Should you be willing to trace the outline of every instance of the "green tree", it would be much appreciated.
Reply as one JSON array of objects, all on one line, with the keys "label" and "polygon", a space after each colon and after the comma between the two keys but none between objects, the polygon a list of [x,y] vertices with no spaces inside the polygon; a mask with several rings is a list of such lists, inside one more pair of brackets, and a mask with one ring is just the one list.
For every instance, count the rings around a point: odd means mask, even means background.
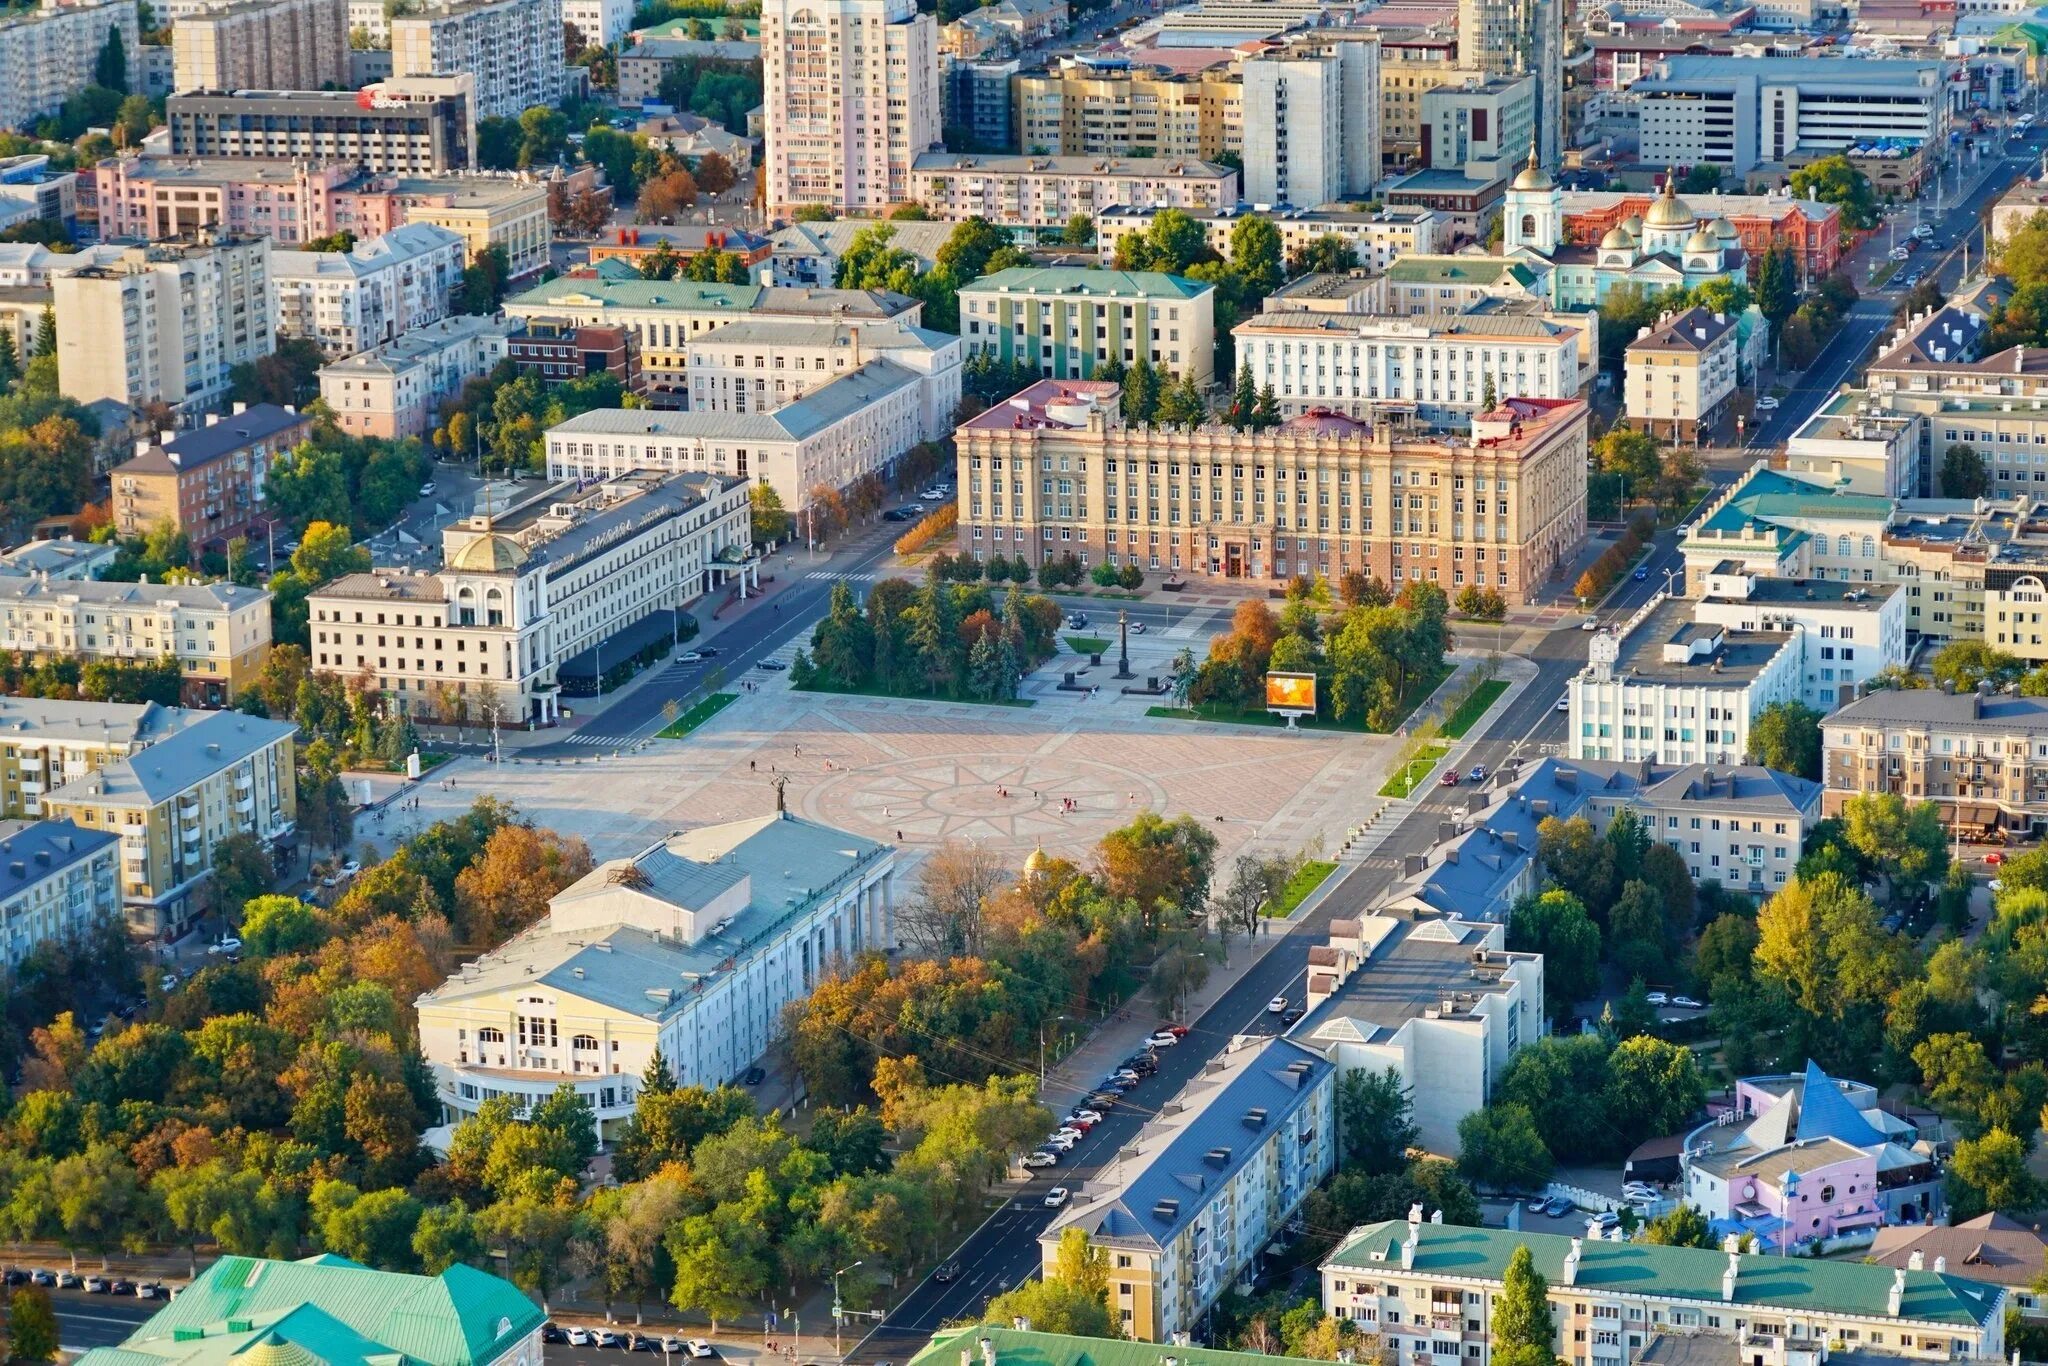
[{"label": "green tree", "polygon": [[1338,1090],[1339,1131],[1343,1142],[1343,1158],[1345,1167],[1374,1175],[1400,1171],[1406,1165],[1408,1149],[1415,1145],[1420,1133],[1413,1122],[1411,1094],[1397,1069],[1391,1065],[1378,1074],[1364,1067],[1345,1071]]},{"label": "green tree", "polygon": [[1278,230],[1268,218],[1253,214],[1241,217],[1233,224],[1230,235],[1230,267],[1241,283],[1244,308],[1252,309],[1284,281],[1282,244]]},{"label": "green tree", "polygon": [[1901,885],[1924,883],[1940,877],[1946,870],[1949,846],[1933,802],[1907,803],[1895,793],[1862,793],[1848,799],[1840,810],[1846,841],[1873,869],[1884,875],[1895,894]]},{"label": "green tree", "polygon": [[1980,1137],[1958,1141],[1947,1166],[1946,1185],[1951,1220],[1960,1223],[1984,1213],[1999,1211],[2022,1212],[2035,1209],[2042,1200],[2042,1186],[2027,1167],[2025,1143],[2009,1132],[1995,1128]]},{"label": "green tree", "polygon": [[1536,896],[1524,897],[1511,911],[1507,936],[1510,949],[1545,954],[1545,1007],[1554,1020],[1563,1020],[1573,1014],[1577,1002],[1592,995],[1598,989],[1601,935],[1582,902],[1566,890],[1553,889]]},{"label": "green tree", "polygon": [[1642,1241],[1655,1245],[1716,1249],[1720,1246],[1705,1216],[1693,1205],[1681,1203],[1676,1208],[1647,1222],[1641,1236]]},{"label": "green tree", "polygon": [[1554,1163],[1529,1111],[1521,1105],[1509,1103],[1486,1106],[1465,1115],[1458,1124],[1458,1172],[1476,1185],[1507,1190],[1538,1189],[1549,1180]]},{"label": "green tree", "polygon": [[1555,1366],[1555,1327],[1547,1295],[1547,1281],[1535,1268],[1532,1254],[1526,1243],[1516,1247],[1504,1269],[1502,1287],[1494,1302],[1492,1320],[1494,1351],[1507,1353],[1516,1366]]},{"label": "green tree", "polygon": [[1123,1337],[1123,1330],[1111,1310],[1108,1297],[1107,1257],[1090,1243],[1085,1230],[1072,1225],[1062,1232],[1052,1273],[994,1298],[982,1315],[987,1321],[1004,1322],[1016,1317],[1029,1318],[1034,1331],[1103,1338]]},{"label": "green tree", "polygon": [[1706,1082],[1691,1049],[1645,1035],[1621,1041],[1607,1059],[1608,1079],[1603,1097],[1604,1110],[1621,1131],[1621,1143],[1631,1147],[1649,1137],[1676,1132],[1693,1119],[1706,1104]]},{"label": "green tree", "polygon": [[1295,275],[1315,273],[1342,273],[1357,268],[1359,262],[1354,248],[1342,238],[1333,234],[1323,234],[1304,245],[1289,262],[1290,272]]},{"label": "green tree", "polygon": [[486,1256],[486,1250],[476,1217],[461,1199],[442,1205],[430,1206],[422,1210],[413,1234],[412,1251],[421,1271],[429,1275],[436,1275],[456,1264],[480,1265]]},{"label": "green tree", "polygon": [[1973,499],[1984,496],[1990,489],[1990,475],[1984,460],[1970,444],[1958,442],[1947,447],[1939,474],[1940,495],[1946,498]]},{"label": "green tree", "polygon": [[1857,229],[1867,229],[1877,226],[1878,218],[1875,197],[1869,178],[1843,155],[1838,154],[1822,158],[1792,173],[1790,186],[1794,196],[1837,205],[1841,208],[1844,226]]},{"label": "green tree", "polygon": [[93,83],[103,89],[125,93],[129,90],[125,44],[120,27],[114,26],[109,28],[107,35],[95,60]]},{"label": "green tree", "polygon": [[1797,270],[1788,248],[1774,241],[1759,261],[1756,294],[1757,305],[1775,331],[1779,331],[1798,306]]},{"label": "green tree", "polygon": [[2026,668],[2018,657],[1990,646],[1979,640],[1957,640],[1939,650],[1930,661],[1929,667],[1937,684],[1949,686],[1958,692],[1972,691],[1987,681],[2000,690],[2019,678]]},{"label": "green tree", "polygon": [[769,1235],[757,1220],[743,1216],[737,1206],[720,1206],[721,1211],[732,1209],[730,1216],[695,1215],[673,1226],[666,1237],[666,1247],[676,1269],[669,1299],[679,1311],[702,1313],[709,1319],[714,1336],[721,1318],[728,1320],[750,1309],[771,1283]]},{"label": "green tree", "polygon": [[[59,1326],[48,1292],[39,1286],[25,1286],[15,1291],[11,1297],[7,1327],[7,1344],[11,1358],[19,1361],[38,1362],[56,1360],[59,1350]],[[116,28],[111,36],[117,40],[120,32]]]},{"label": "green tree", "polygon": [[1797,701],[1782,701],[1771,704],[1752,722],[1748,748],[1749,760],[1772,769],[1815,781],[1821,778],[1821,713]]},{"label": "green tree", "polygon": [[276,871],[272,857],[262,841],[252,833],[240,832],[217,844],[213,864],[213,872],[217,901],[230,925],[238,923],[246,902],[265,893],[275,881]]},{"label": "green tree", "polygon": [[368,550],[354,544],[347,526],[314,521],[305,528],[299,547],[292,555],[291,568],[310,586],[317,587],[345,574],[367,572],[372,567]]}]

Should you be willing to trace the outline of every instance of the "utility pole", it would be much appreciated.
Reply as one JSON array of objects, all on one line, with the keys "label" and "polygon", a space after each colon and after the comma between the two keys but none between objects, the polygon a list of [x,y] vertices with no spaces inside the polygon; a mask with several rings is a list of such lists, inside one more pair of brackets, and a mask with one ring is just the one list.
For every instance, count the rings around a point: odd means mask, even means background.
[{"label": "utility pole", "polygon": [[843,1310],[839,1286],[839,1277],[846,1272],[860,1267],[863,1263],[858,1260],[849,1266],[833,1272],[834,1296],[832,1311],[834,1322],[834,1356],[843,1356],[841,1338],[843,1319]]}]

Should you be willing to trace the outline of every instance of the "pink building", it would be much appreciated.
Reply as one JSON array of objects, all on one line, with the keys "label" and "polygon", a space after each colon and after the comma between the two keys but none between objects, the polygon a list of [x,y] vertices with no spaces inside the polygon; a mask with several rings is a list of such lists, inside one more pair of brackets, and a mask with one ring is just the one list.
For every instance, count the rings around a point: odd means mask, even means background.
[{"label": "pink building", "polygon": [[189,236],[206,226],[221,226],[238,235],[262,235],[288,246],[347,229],[363,240],[382,235],[403,221],[391,194],[378,188],[391,184],[350,165],[218,158],[151,158],[128,156],[103,159],[93,170],[102,237],[152,240]]},{"label": "pink building", "polygon": [[1772,1149],[1738,1148],[1696,1156],[1689,1164],[1686,1195],[1712,1221],[1729,1221],[1756,1235],[1765,1248],[1775,1250],[1787,1244],[1873,1232],[1884,1218],[1877,1202],[1877,1160],[1874,1155],[1831,1137],[1801,1140]]}]

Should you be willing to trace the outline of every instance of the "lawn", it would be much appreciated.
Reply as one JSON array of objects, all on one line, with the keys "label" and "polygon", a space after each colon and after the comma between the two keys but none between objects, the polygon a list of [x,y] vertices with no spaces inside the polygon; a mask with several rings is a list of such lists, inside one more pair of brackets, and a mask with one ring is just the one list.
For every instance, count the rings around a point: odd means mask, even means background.
[{"label": "lawn", "polygon": [[[1285,727],[1286,718],[1266,711],[1262,703],[1236,704],[1210,702],[1190,707],[1155,706],[1147,709],[1148,716],[1171,719],[1273,727]],[[1456,666],[1446,660],[1442,667],[1426,678],[1417,680],[1400,712],[1386,730],[1376,730],[1366,725],[1363,718],[1343,721],[1321,717],[1303,717],[1297,722],[1300,729],[1360,733],[1390,733],[1406,722],[1415,709],[1438,689]]]},{"label": "lawn", "polygon": [[1506,690],[1509,683],[1500,679],[1492,679],[1481,684],[1474,692],[1442,725],[1441,734],[1452,739],[1462,738]]},{"label": "lawn", "polygon": [[734,701],[738,695],[719,691],[699,701],[658,733],[660,738],[683,738]]},{"label": "lawn", "polygon": [[1277,898],[1266,903],[1261,908],[1261,914],[1271,917],[1284,917],[1290,915],[1308,895],[1336,870],[1336,862],[1321,860],[1310,860],[1305,862],[1285,886]]},{"label": "lawn", "polygon": [[1449,745],[1432,742],[1425,745],[1416,757],[1391,776],[1379,790],[1378,796],[1405,798],[1411,796],[1417,785],[1425,781],[1432,768],[1449,752]]},{"label": "lawn", "polygon": [[1112,641],[1101,637],[1078,635],[1067,635],[1064,639],[1069,648],[1078,654],[1087,655],[1106,653],[1110,648]]}]

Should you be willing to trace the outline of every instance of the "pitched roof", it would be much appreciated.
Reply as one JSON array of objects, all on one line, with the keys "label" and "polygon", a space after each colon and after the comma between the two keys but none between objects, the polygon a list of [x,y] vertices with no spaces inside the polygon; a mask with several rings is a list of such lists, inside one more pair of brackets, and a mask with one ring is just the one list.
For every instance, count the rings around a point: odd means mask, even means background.
[{"label": "pitched roof", "polygon": [[2048,731],[2048,698],[1997,693],[1986,696],[1972,691],[1950,694],[1935,688],[1906,690],[1882,689],[1853,701],[1827,718],[1827,726],[1925,725],[1990,734],[2037,733]]},{"label": "pitched roof", "polygon": [[623,436],[636,435],[707,439],[801,440],[825,430],[920,380],[917,373],[886,358],[873,360],[768,413],[730,413],[705,410],[594,409],[550,428],[550,433]]},{"label": "pitched roof", "polygon": [[1165,1347],[1158,1343],[1121,1339],[1105,1339],[1020,1330],[1006,1325],[978,1324],[940,1330],[905,1366],[957,1366],[959,1351],[973,1351],[976,1363],[980,1362],[979,1345],[986,1341],[1001,1366],[1160,1366],[1162,1355],[1170,1355],[1184,1366],[1262,1366],[1275,1360],[1275,1356],[1180,1345]]},{"label": "pitched roof", "polygon": [[225,711],[205,713],[202,719],[153,744],[66,781],[46,795],[45,802],[81,802],[111,806],[153,806],[297,733],[297,724]]},{"label": "pitched roof", "polygon": [[1125,271],[1087,267],[1014,267],[978,279],[962,288],[961,293],[994,293],[1079,295],[1118,298],[1132,297],[1190,299],[1213,293],[1213,285],[1157,271]]},{"label": "pitched roof", "polygon": [[166,473],[199,469],[233,452],[310,423],[310,418],[287,407],[269,403],[260,403],[206,425],[181,432],[168,442],[152,446],[115,469],[115,474]]},{"label": "pitched roof", "polygon": [[2031,1286],[2041,1274],[2048,1251],[2048,1242],[2038,1228],[2025,1225],[2003,1214],[1990,1213],[1954,1226],[1896,1226],[1880,1228],[1868,1255],[1877,1263],[1895,1268],[1908,1266],[1913,1253],[1921,1252],[1925,1268],[1932,1269],[1936,1258],[1944,1258],[1950,1271],[1975,1280],[2021,1287]]},{"label": "pitched roof", "polygon": [[1826,1137],[1860,1147],[1882,1144],[1886,1139],[1814,1060],[1808,1059],[1799,1101],[1799,1114],[1796,1135],[1801,1140]]},{"label": "pitched roof", "polygon": [[1703,306],[1697,306],[1662,321],[1645,336],[1639,337],[1626,346],[1627,352],[1670,351],[1699,352],[1708,350],[1736,327],[1736,320],[1712,313]]},{"label": "pitched roof", "polygon": [[[1412,1272],[1498,1283],[1517,1245],[1528,1245],[1538,1270],[1554,1288],[1564,1283],[1564,1261],[1574,1242],[1580,1242],[1581,1255],[1574,1286],[1724,1306],[1722,1279],[1731,1255],[1715,1250],[1573,1238],[1533,1232],[1387,1221],[1359,1229],[1321,1264],[1325,1267],[1401,1269],[1403,1244],[1413,1230],[1418,1242]],[[1984,1329],[2002,1302],[2004,1292],[1952,1275],[1908,1271],[1900,1314],[1890,1315],[1888,1301],[1895,1270],[1861,1263],[1737,1254],[1734,1305],[1778,1310],[1818,1312],[1973,1329]]]},{"label": "pitched roof", "polygon": [[0,898],[89,859],[118,839],[111,831],[82,829],[68,821],[45,820],[37,821],[0,821]]}]

